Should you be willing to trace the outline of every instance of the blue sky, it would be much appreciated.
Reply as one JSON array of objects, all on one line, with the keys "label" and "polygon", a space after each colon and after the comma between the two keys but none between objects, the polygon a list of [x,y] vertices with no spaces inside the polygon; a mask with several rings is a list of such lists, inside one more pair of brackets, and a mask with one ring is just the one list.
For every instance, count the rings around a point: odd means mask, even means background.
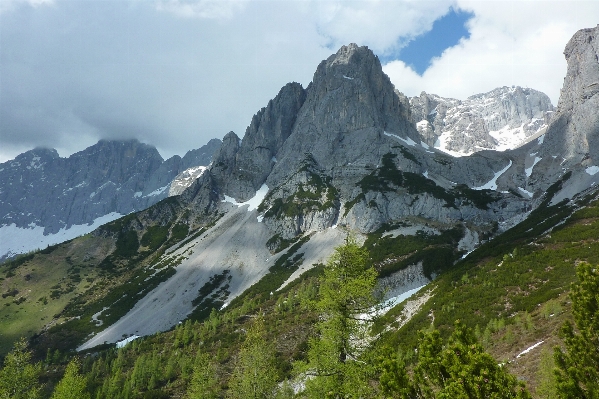
[{"label": "blue sky", "polygon": [[576,30],[597,25],[599,2],[590,0],[523,1],[441,0],[406,1],[398,0],[113,0],[1,0],[0,5],[0,163],[37,146],[56,148],[61,156],[67,156],[102,139],[136,139],[156,146],[164,158],[198,147],[233,130],[242,137],[254,113],[267,104],[287,82],[296,81],[307,87],[319,62],[344,45],[352,42],[370,47],[382,60],[383,68],[398,90],[412,97],[423,91],[460,99],[506,85],[528,86],[547,93],[555,104],[567,69],[562,50]]},{"label": "blue sky", "polygon": [[436,20],[433,24],[432,29],[410,40],[407,45],[392,53],[381,57],[381,61],[385,63],[390,61],[401,60],[421,76],[431,64],[432,58],[441,56],[443,51],[458,44],[461,39],[467,39],[471,36],[468,30],[467,23],[474,15],[473,13],[451,8],[448,13]]}]

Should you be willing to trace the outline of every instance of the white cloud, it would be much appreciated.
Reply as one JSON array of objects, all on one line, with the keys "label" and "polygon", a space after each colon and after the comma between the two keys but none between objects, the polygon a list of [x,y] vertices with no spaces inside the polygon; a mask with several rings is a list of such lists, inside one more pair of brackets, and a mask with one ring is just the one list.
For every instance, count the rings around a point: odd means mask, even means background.
[{"label": "white cloud", "polygon": [[406,44],[410,39],[431,29],[434,21],[447,13],[455,1],[448,0],[426,1],[403,1],[377,0],[347,1],[338,0],[334,1],[315,1],[312,8],[319,32],[329,39],[329,45],[336,50],[339,46],[353,42],[362,45],[368,45],[371,49],[379,54],[384,54],[394,50]]},{"label": "white cloud", "polygon": [[11,11],[15,8],[20,5],[27,5],[35,8],[46,5],[50,5],[54,4],[54,0],[0,0],[0,13]]},{"label": "white cloud", "polygon": [[189,18],[197,18],[223,20],[230,19],[237,13],[243,10],[248,0],[160,0],[156,2],[156,10],[170,12],[178,16]]},{"label": "white cloud", "polygon": [[383,66],[398,90],[410,96],[417,95],[422,91],[460,99],[501,86],[519,85],[533,88],[545,92],[556,106],[566,69],[566,62],[563,55],[563,50],[567,42],[576,31],[584,27],[593,27],[599,14],[599,2],[589,1],[522,1],[508,2],[459,0],[458,5],[463,9],[473,12],[476,16],[469,22],[470,38],[445,51],[421,77],[399,61],[395,61]]}]

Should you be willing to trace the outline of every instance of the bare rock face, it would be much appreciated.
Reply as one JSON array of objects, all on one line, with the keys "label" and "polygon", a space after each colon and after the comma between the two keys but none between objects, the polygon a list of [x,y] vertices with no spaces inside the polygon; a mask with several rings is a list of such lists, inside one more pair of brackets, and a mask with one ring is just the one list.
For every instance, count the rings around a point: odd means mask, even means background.
[{"label": "bare rock face", "polygon": [[366,162],[377,162],[380,157],[375,148],[383,130],[418,141],[418,134],[407,118],[409,108],[399,92],[397,92],[387,76],[383,73],[379,59],[367,48],[351,44],[341,48],[338,52],[320,63],[314,75],[312,83],[308,86],[306,100],[298,115],[295,127],[291,136],[278,157],[280,163],[273,171],[275,177],[280,178],[292,164],[300,162],[304,153],[311,153],[318,164],[327,169],[338,163],[345,163],[349,160],[362,158]]},{"label": "bare rock face", "polygon": [[469,155],[480,150],[497,150],[502,151],[514,148],[526,141],[530,137],[545,129],[553,112],[553,107],[549,99],[545,94],[535,90],[517,86],[497,88],[487,93],[474,95],[463,101],[425,93],[410,99],[412,110],[412,120],[416,125],[422,140],[429,145],[456,156]]},{"label": "bare rock face", "polygon": [[582,162],[595,165],[599,165],[599,31],[598,27],[578,31],[567,44],[564,53],[568,64],[567,71],[554,120],[547,130],[542,152],[547,155],[558,155],[566,159],[566,165]]},{"label": "bare rock face", "polygon": [[247,129],[242,142],[234,132],[228,133],[223,140],[223,144],[215,156],[211,171],[222,193],[243,201],[251,198],[259,187],[263,184],[276,162],[279,150],[292,131],[296,120],[297,114],[305,99],[305,92],[299,83],[290,83],[283,87],[275,98],[264,108],[255,114],[250,125]]}]

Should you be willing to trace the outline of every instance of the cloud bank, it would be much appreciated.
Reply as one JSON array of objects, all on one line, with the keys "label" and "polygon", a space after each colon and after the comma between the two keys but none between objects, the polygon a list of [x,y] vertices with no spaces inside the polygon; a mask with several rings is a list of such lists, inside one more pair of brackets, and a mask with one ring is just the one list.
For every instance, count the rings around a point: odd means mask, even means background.
[{"label": "cloud bank", "polygon": [[460,99],[504,85],[523,85],[546,92],[556,104],[565,73],[564,46],[577,29],[595,26],[599,2],[591,1],[376,1],[212,1],[200,0],[118,1],[4,0],[0,8],[0,163],[36,146],[54,147],[63,157],[95,143],[99,138],[118,139],[134,138],[155,145],[164,157],[182,154],[232,130],[242,136],[253,115],[288,82],[296,81],[307,87],[319,62],[348,42],[366,45],[384,59],[399,52],[409,41],[432,28],[434,21],[448,13],[451,7],[475,14],[468,24],[470,38],[444,51],[420,77],[399,60],[383,65],[398,90],[414,96],[423,91]]}]

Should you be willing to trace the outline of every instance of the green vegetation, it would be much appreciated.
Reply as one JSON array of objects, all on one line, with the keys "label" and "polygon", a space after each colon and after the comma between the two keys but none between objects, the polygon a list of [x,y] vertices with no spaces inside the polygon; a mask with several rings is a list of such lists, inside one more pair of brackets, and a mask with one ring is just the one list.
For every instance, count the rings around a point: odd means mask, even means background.
[{"label": "green vegetation", "polygon": [[402,355],[383,360],[383,371],[380,378],[381,385],[386,397],[415,398],[433,399],[438,398],[469,398],[473,399],[500,398],[531,398],[522,381],[520,382],[486,352],[478,342],[472,331],[456,321],[454,330],[446,343],[442,341],[439,330],[419,333],[417,358],[409,375]]},{"label": "green vegetation", "polygon": [[367,267],[368,253],[350,237],[343,246],[338,247],[325,266],[314,308],[319,315],[319,320],[315,327],[316,335],[309,340],[309,349],[307,355],[307,362],[298,362],[295,366],[297,373],[314,377],[306,380],[306,397],[311,398],[350,398],[371,397],[373,393],[368,381],[372,370],[361,358],[368,329],[363,327],[364,321],[358,320],[358,315],[369,311],[376,303],[373,293],[376,279],[376,271],[371,267]]},{"label": "green vegetation", "polygon": [[556,387],[560,398],[572,398],[591,399],[599,397],[599,272],[596,267],[586,263],[580,263],[577,268],[577,275],[579,282],[573,286],[570,295],[572,302],[572,312],[576,328],[568,321],[561,330],[566,348],[565,352],[559,347],[555,349],[555,361],[558,368],[556,373],[557,381]]},{"label": "green vegetation", "polygon": [[66,370],[62,379],[56,386],[51,399],[90,399],[90,395],[87,391],[86,386],[86,380],[79,372],[80,365],[78,359],[72,359],[66,367]]},{"label": "green vegetation", "polygon": [[254,399],[273,398],[279,377],[275,365],[275,359],[274,350],[271,344],[265,340],[265,332],[264,321],[262,317],[258,316],[249,329],[246,337],[241,347],[233,369],[233,372],[229,381],[229,389],[227,397],[233,399],[239,399],[243,398]]},{"label": "green vegetation", "polygon": [[399,235],[395,237],[389,234],[385,236],[385,232],[392,230],[397,226],[384,225],[374,233],[369,235],[364,245],[370,256],[370,263],[378,272],[380,277],[386,277],[408,266],[422,261],[425,275],[430,278],[433,273],[438,273],[452,266],[455,261],[462,255],[457,249],[457,244],[463,235],[462,229],[456,228],[443,231],[440,235],[424,233],[420,231],[415,235]]},{"label": "green vegetation", "polygon": [[278,190],[273,190],[263,201],[258,208],[258,212],[265,212],[264,217],[285,218],[293,218],[310,212],[321,211],[336,207],[338,203],[339,194],[337,190],[331,183],[330,177],[323,175],[317,168],[316,163],[311,154],[307,154],[300,169],[292,178],[300,175],[305,176],[306,184],[299,184],[296,192],[284,198],[279,198],[272,200],[271,195]]},{"label": "green vegetation", "polygon": [[[370,191],[385,193],[403,190],[412,195],[427,194],[444,201],[446,207],[452,207],[457,209],[456,202],[460,201],[465,204],[471,204],[480,209],[489,209],[489,205],[499,199],[500,195],[491,190],[473,190],[462,184],[449,190],[439,186],[432,180],[427,178],[420,174],[398,170],[393,159],[397,158],[397,154],[389,153],[382,156],[381,166],[360,180],[356,185],[361,188],[361,193],[345,204],[345,215],[358,202],[365,200],[365,194]],[[402,147],[398,147],[406,158],[410,159],[411,154]]]},{"label": "green vegetation", "polygon": [[199,290],[197,298],[192,301],[192,305],[196,307],[188,319],[201,321],[208,317],[214,309],[218,309],[222,307],[229,294],[228,288],[229,288],[228,282],[231,280],[230,270],[225,270],[220,274],[216,274],[211,277],[207,283]]},{"label": "green vegetation", "polygon": [[5,357],[3,366],[0,370],[0,399],[36,399],[40,397],[39,377],[42,371],[40,363],[32,363],[32,354],[27,348],[26,340],[21,339],[15,343],[13,350]]}]

